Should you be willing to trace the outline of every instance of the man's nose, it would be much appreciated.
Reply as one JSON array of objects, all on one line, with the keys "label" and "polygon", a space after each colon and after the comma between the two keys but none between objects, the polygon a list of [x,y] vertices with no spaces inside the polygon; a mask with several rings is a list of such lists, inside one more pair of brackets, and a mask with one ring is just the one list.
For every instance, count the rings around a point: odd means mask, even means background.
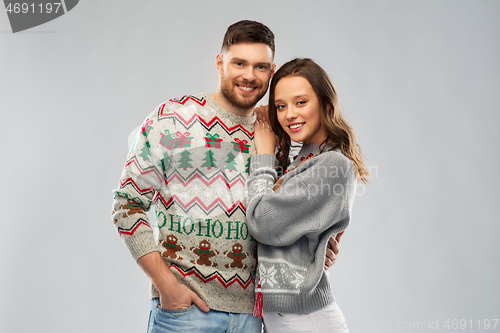
[{"label": "man's nose", "polygon": [[255,78],[254,68],[250,66],[247,68],[246,68],[242,76],[243,78],[244,79],[248,81],[254,81],[256,77]]}]

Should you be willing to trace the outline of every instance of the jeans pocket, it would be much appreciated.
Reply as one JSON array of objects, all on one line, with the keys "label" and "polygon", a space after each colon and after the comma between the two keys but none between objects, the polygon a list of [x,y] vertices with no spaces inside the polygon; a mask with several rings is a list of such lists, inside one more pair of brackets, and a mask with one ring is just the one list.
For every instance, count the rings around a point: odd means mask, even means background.
[{"label": "jeans pocket", "polygon": [[195,308],[196,306],[195,304],[191,304],[189,307],[181,309],[166,309],[161,307],[161,305],[157,305],[157,309],[161,312],[171,314],[184,314],[189,312]]},{"label": "jeans pocket", "polygon": [[158,303],[155,311],[151,333],[174,333],[197,332],[197,330],[193,328],[193,324],[200,326],[197,321],[197,317],[196,305],[192,304],[188,307],[183,309],[176,309],[174,310],[162,308]]}]

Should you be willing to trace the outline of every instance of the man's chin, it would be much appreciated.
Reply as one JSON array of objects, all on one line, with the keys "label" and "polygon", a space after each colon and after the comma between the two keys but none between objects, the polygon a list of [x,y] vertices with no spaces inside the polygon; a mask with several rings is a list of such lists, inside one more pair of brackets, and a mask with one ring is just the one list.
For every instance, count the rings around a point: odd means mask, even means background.
[{"label": "man's chin", "polygon": [[261,98],[262,97],[255,96],[243,97],[237,96],[239,97],[232,98],[230,101],[233,105],[239,108],[244,109],[249,109],[254,107]]},{"label": "man's chin", "polygon": [[243,93],[237,88],[230,93],[223,90],[222,92],[227,101],[228,101],[234,106],[241,109],[249,109],[254,108],[257,103],[264,95],[260,96],[259,92],[247,93]]}]

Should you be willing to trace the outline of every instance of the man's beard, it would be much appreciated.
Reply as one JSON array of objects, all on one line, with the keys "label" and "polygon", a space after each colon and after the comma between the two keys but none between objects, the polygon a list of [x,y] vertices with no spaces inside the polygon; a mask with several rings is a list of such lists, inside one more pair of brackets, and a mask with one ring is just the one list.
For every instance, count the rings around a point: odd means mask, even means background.
[{"label": "man's beard", "polygon": [[257,103],[265,94],[267,90],[264,90],[262,94],[253,95],[249,98],[242,98],[236,95],[234,90],[234,86],[232,82],[227,82],[223,76],[221,79],[221,91],[225,99],[229,101],[233,105],[238,108],[243,109],[249,109],[254,107]]}]

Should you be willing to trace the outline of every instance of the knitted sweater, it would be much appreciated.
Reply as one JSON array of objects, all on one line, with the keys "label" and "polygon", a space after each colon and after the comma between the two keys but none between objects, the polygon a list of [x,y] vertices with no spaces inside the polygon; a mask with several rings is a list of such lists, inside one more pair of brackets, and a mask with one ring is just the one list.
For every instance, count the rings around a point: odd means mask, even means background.
[{"label": "knitted sweater", "polygon": [[[167,264],[180,282],[186,285],[200,296],[212,310],[240,313],[252,313],[254,301],[254,274],[256,265],[256,243],[249,232],[245,217],[244,186],[249,171],[250,157],[254,153],[253,140],[255,117],[242,117],[224,110],[212,100],[207,93],[172,99],[156,108],[144,122],[128,155],[118,188],[115,192],[112,218],[118,232],[135,260],[152,251],[159,251]],[[150,222],[145,212],[153,206],[157,221]],[[151,297],[159,297],[158,290],[151,284]]]},{"label": "knitted sweater", "polygon": [[277,175],[275,168],[277,161],[273,155],[263,154],[253,156],[251,160],[250,176],[246,183],[247,201],[247,219],[250,232],[259,242],[258,249],[258,273],[260,280],[263,299],[263,312],[309,313],[326,306],[334,300],[327,274],[323,267],[328,238],[344,230],[349,224],[356,183],[356,176],[352,162],[340,152],[335,150],[322,153],[308,160],[292,170],[291,169],[310,154],[319,154],[319,146],[304,144],[296,159],[288,168],[289,172],[284,174],[282,186],[278,190],[272,191]]}]

